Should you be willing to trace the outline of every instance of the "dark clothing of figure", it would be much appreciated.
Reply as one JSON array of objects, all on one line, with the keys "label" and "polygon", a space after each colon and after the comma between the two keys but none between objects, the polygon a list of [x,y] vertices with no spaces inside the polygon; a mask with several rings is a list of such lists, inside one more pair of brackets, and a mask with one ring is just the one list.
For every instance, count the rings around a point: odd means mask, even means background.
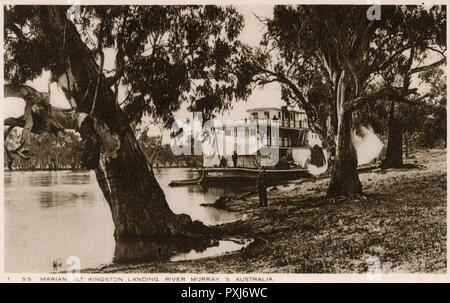
[{"label": "dark clothing of figure", "polygon": [[290,167],[289,163],[287,161],[286,157],[282,157],[275,166],[276,169],[289,169]]},{"label": "dark clothing of figure", "polygon": [[326,160],[322,148],[317,145],[315,145],[311,150],[311,159],[310,163],[318,167],[321,167],[326,164]]},{"label": "dark clothing of figure", "polygon": [[225,168],[226,166],[226,160],[223,156],[220,161],[219,167],[220,166],[221,168]]},{"label": "dark clothing of figure", "polygon": [[238,154],[237,156],[236,150],[232,156],[232,159],[234,168],[238,167],[237,166]]},{"label": "dark clothing of figure", "polygon": [[264,188],[265,189],[260,189],[259,192],[259,206],[264,207],[264,206],[268,206],[267,197],[266,189]]},{"label": "dark clothing of figure", "polygon": [[267,206],[268,204],[267,200],[266,185],[266,174],[265,170],[261,170],[263,171],[260,171],[257,182],[257,186],[259,195],[259,206]]}]

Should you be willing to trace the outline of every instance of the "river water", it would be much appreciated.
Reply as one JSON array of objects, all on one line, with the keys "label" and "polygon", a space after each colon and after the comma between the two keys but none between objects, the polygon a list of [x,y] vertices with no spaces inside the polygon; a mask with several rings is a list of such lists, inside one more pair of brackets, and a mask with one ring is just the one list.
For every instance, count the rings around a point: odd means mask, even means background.
[{"label": "river water", "polygon": [[[63,270],[69,268],[66,262],[70,256],[79,257],[81,268],[91,268],[111,263],[114,257],[115,243],[113,236],[114,228],[109,207],[98,185],[93,171],[41,171],[37,172],[4,172],[5,266],[5,272],[51,272],[55,270]],[[205,188],[199,185],[193,185],[173,188],[168,186],[171,180],[178,179],[192,178],[197,175],[190,169],[176,168],[167,168],[154,172],[166,195],[167,202],[174,213],[187,213],[194,220],[199,220],[208,225],[212,225],[230,222],[240,219],[239,215],[208,207],[199,206],[203,203],[212,203],[221,196],[233,197],[249,191],[248,187],[219,188],[215,187]],[[198,252],[174,256],[173,260],[202,257]],[[206,251],[207,256],[220,253],[220,248],[215,247]],[[236,246],[233,242],[221,241],[228,248]]]}]

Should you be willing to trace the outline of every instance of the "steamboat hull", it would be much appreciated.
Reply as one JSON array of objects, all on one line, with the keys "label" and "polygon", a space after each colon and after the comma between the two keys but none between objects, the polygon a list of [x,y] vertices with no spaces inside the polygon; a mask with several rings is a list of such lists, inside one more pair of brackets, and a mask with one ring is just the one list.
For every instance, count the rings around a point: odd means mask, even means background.
[{"label": "steamboat hull", "polygon": [[[197,170],[200,177],[202,184],[214,184],[221,185],[225,184],[256,183],[259,173],[259,169],[239,168],[205,168],[204,173],[201,169]],[[284,170],[266,169],[266,179],[268,183],[273,184],[281,183],[283,181],[299,179],[311,176],[307,169],[294,169]]]}]

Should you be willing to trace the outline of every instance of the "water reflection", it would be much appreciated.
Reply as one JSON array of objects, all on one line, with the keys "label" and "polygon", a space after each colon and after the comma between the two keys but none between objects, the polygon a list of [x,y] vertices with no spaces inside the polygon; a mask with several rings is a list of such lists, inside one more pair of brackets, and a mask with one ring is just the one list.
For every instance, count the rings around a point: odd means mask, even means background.
[{"label": "water reflection", "polygon": [[171,246],[169,243],[147,242],[137,241],[139,242],[117,242],[114,257],[114,263],[136,263],[143,262],[166,261],[179,261],[196,259],[221,255],[227,253],[240,250],[252,242],[248,240],[230,239],[228,240],[211,240],[210,243],[204,243],[203,245],[193,248],[185,244],[178,243],[174,243]]},{"label": "water reflection", "polygon": [[161,261],[168,260],[171,252],[171,248],[163,243],[156,243],[148,241],[147,242],[137,241],[135,242],[117,242],[115,249],[113,262],[118,263],[133,263],[149,261]]},{"label": "water reflection", "polygon": [[241,188],[223,186],[221,187],[206,187],[202,185],[193,185],[178,187],[169,187],[168,184],[175,179],[182,179],[195,178],[197,173],[189,169],[161,169],[156,175],[158,180],[165,192],[167,200],[172,211],[178,214],[183,213],[189,214],[193,220],[198,220],[202,222],[206,225],[211,225],[232,222],[242,218],[236,214],[212,208],[199,206],[204,203],[214,203],[220,196],[233,197],[238,194],[249,191],[251,187],[239,187]]},{"label": "water reflection", "polygon": [[[73,255],[80,258],[82,268],[90,268],[110,263],[119,256],[129,256],[125,259],[139,259],[139,254],[146,258],[151,255],[168,259],[170,254],[165,255],[164,249],[156,250],[149,244],[137,244],[133,247],[116,246],[113,236],[114,228],[109,208],[98,185],[94,172],[90,171],[79,172],[63,171],[34,172],[4,172],[5,238],[5,272],[52,272],[55,260],[62,260],[59,270],[67,270],[66,259]],[[239,215],[212,208],[199,206],[203,203],[212,203],[221,196],[232,197],[246,192],[249,188],[205,188],[199,185],[173,188],[168,186],[171,180],[196,177],[196,173],[188,169],[178,169],[170,168],[154,172],[164,191],[170,208],[176,213],[186,213],[194,220],[199,220],[208,225],[219,224],[240,219]]]},{"label": "water reflection", "polygon": [[217,245],[208,247],[203,250],[197,250],[193,249],[186,253],[180,253],[176,254],[170,258],[171,261],[175,261],[192,260],[201,258],[210,257],[221,255],[227,252],[227,253],[237,251],[245,247],[252,242],[248,241],[245,241],[242,243],[231,240],[219,240]]},{"label": "water reflection", "polygon": [[[193,247],[187,248],[181,243],[167,243],[146,241],[122,242],[118,241],[116,245],[113,262],[118,263],[131,263],[157,261],[169,261],[174,254],[174,252],[183,252],[190,251]],[[215,246],[219,245],[219,241],[210,240],[210,243],[205,243],[194,250],[201,252],[205,250],[210,246]]]},{"label": "water reflection", "polygon": [[95,199],[95,195],[92,193],[76,193],[72,192],[52,191],[44,191],[38,193],[39,197],[40,207],[44,208],[57,207],[75,207],[80,204],[84,206],[94,203]]}]

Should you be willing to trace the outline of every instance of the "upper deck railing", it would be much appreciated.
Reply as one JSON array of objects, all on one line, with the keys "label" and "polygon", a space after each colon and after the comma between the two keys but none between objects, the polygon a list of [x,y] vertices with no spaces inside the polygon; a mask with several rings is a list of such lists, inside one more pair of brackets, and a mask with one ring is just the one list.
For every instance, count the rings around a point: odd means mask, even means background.
[{"label": "upper deck railing", "polygon": [[268,126],[274,124],[273,121],[277,121],[279,127],[297,129],[304,129],[308,128],[308,125],[306,121],[300,121],[286,120],[282,120],[264,119],[258,119],[259,121],[264,120]]},{"label": "upper deck railing", "polygon": [[[275,125],[275,121],[277,122],[278,126],[278,127],[282,128],[297,129],[308,129],[309,127],[307,122],[305,121],[280,120],[269,119],[265,118],[267,119],[257,119],[253,120],[249,119],[245,120],[241,120],[237,123],[233,124],[235,126],[245,126],[252,123],[256,123],[257,125],[261,125],[263,124],[268,126],[272,126]],[[229,124],[224,124],[226,125],[222,125],[225,127],[229,126]]]}]

